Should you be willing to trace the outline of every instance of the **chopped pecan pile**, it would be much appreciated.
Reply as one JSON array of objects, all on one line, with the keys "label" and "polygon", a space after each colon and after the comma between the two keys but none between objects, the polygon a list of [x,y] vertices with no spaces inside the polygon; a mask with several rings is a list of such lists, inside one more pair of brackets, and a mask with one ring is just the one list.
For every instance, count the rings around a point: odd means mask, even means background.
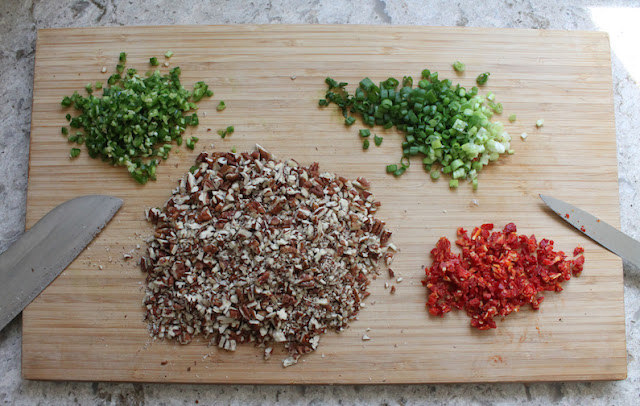
[{"label": "chopped pecan pile", "polygon": [[372,217],[380,205],[367,190],[369,183],[363,178],[351,181],[330,173],[320,173],[316,163],[304,168],[293,161],[281,162],[274,160],[268,152],[258,146],[254,153],[202,153],[197,159],[196,170],[183,178],[162,210],[154,208],[148,211],[148,219],[155,224],[155,234],[148,247],[148,256],[141,259],[141,267],[147,274],[147,289],[144,303],[151,336],[159,338],[174,338],[184,345],[200,334],[222,349],[234,351],[239,343],[252,342],[264,349],[265,358],[271,357],[273,343],[282,342],[290,355],[283,362],[284,367],[296,363],[299,357],[317,348],[321,334],[330,329],[340,331],[359,313],[362,300],[368,296],[369,275],[378,273],[378,261],[386,255],[390,263],[390,232],[385,230],[383,222]]}]

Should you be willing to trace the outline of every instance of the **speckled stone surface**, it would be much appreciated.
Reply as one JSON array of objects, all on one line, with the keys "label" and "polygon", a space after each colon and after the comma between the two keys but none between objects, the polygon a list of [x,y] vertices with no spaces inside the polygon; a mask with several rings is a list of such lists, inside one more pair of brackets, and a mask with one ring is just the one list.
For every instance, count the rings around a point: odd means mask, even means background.
[{"label": "speckled stone surface", "polygon": [[[24,230],[31,104],[36,29],[63,27],[171,24],[297,23],[316,24],[382,24],[448,26],[501,27],[608,31],[611,39],[613,83],[617,133],[620,204],[622,230],[640,240],[639,188],[640,158],[640,60],[637,43],[639,37],[640,3],[632,0],[487,0],[483,1],[365,0],[351,2],[338,0],[230,1],[161,0],[153,1],[129,0],[0,0],[0,252],[5,250]],[[14,405],[174,405],[213,404],[228,405],[281,404],[319,405],[324,404],[356,404],[399,405],[422,404],[477,405],[531,404],[536,405],[640,405],[640,269],[624,263],[627,348],[628,352],[628,379],[616,382],[524,384],[379,386],[257,386],[133,384],[40,382],[23,380],[20,373],[21,323],[18,317],[0,333],[0,403]]]}]

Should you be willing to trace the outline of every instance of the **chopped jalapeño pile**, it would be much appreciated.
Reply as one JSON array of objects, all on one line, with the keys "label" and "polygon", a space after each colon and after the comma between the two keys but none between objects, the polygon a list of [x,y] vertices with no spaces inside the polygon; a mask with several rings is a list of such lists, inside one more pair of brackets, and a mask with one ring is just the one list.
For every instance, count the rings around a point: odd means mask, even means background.
[{"label": "chopped jalape\u00f1o pile", "polygon": [[[63,128],[62,133],[71,142],[85,144],[90,157],[104,160],[115,166],[125,166],[133,178],[143,185],[150,179],[156,180],[156,169],[161,159],[167,159],[173,143],[182,144],[182,135],[188,126],[196,126],[199,122],[197,114],[193,111],[197,109],[196,103],[204,97],[211,97],[213,93],[204,82],[197,82],[191,92],[181,85],[179,77],[181,73],[179,66],[171,69],[168,74],[161,74],[159,70],[150,71],[143,77],[138,74],[136,69],[125,69],[126,55],[123,51],[120,55],[116,73],[110,76],[105,87],[99,82],[94,85],[90,83],[85,87],[88,94],[87,98],[76,92],[70,97],[64,97],[61,103],[64,107],[73,107],[82,113],[77,116],[66,115],[74,134]],[[192,137],[185,142],[191,150],[198,137]],[[155,66],[157,61],[155,57],[150,59],[150,64]],[[102,89],[102,97],[95,95],[97,89]],[[72,150],[70,156],[78,156],[79,151]]]}]

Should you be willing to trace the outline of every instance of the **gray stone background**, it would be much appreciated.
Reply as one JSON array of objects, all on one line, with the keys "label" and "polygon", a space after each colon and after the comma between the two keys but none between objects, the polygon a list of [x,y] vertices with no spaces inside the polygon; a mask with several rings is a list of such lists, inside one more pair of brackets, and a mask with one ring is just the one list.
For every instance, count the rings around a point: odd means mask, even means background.
[{"label": "gray stone background", "polygon": [[[473,1],[427,0],[376,0],[342,1],[337,0],[229,1],[162,0],[150,1],[120,0],[0,0],[0,252],[4,251],[24,230],[31,105],[36,31],[41,28],[134,25],[180,24],[291,23],[322,24],[382,24],[586,30],[609,31],[612,47],[612,65],[618,151],[621,230],[640,240],[640,224],[638,186],[640,171],[638,134],[640,130],[640,86],[640,45],[636,44],[640,36],[640,2],[616,0],[477,0]],[[482,405],[528,404],[537,405],[640,405],[640,270],[625,262],[624,271],[627,346],[628,352],[628,379],[616,382],[525,384],[373,386],[274,386],[128,384],[25,381],[20,377],[21,323],[19,317],[0,333],[0,403],[15,405],[93,405],[193,405],[197,399],[199,404],[244,405],[281,403],[306,405],[335,404],[355,404],[401,405],[418,404]]]}]

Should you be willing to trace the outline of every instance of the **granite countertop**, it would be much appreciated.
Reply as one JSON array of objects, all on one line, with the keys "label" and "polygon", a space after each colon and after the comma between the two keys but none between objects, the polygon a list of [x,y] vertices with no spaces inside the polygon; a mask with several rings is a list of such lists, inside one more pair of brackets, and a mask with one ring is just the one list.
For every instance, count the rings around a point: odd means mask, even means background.
[{"label": "granite countertop", "polygon": [[[621,0],[489,0],[485,1],[419,0],[363,0],[356,2],[325,0],[182,1],[160,0],[2,0],[0,4],[0,209],[0,253],[24,232],[29,145],[30,119],[36,33],[41,28],[173,24],[301,23],[315,24],[380,24],[584,30],[607,31],[611,38],[613,83],[617,139],[621,230],[640,240],[640,214],[633,208],[640,203],[638,184],[640,177],[640,142],[636,142],[640,128],[640,86],[640,54],[637,50],[637,40],[640,36],[640,9],[638,3]],[[297,404],[378,404],[383,405],[428,404],[474,405],[515,404],[636,405],[640,400],[640,270],[625,262],[624,267],[628,376],[625,381],[534,384],[353,386],[270,386],[129,384],[26,381],[21,378],[21,322],[19,316],[0,333],[0,403],[15,405],[68,405],[134,405],[157,404],[167,405],[226,404],[242,405],[270,403]]]}]

